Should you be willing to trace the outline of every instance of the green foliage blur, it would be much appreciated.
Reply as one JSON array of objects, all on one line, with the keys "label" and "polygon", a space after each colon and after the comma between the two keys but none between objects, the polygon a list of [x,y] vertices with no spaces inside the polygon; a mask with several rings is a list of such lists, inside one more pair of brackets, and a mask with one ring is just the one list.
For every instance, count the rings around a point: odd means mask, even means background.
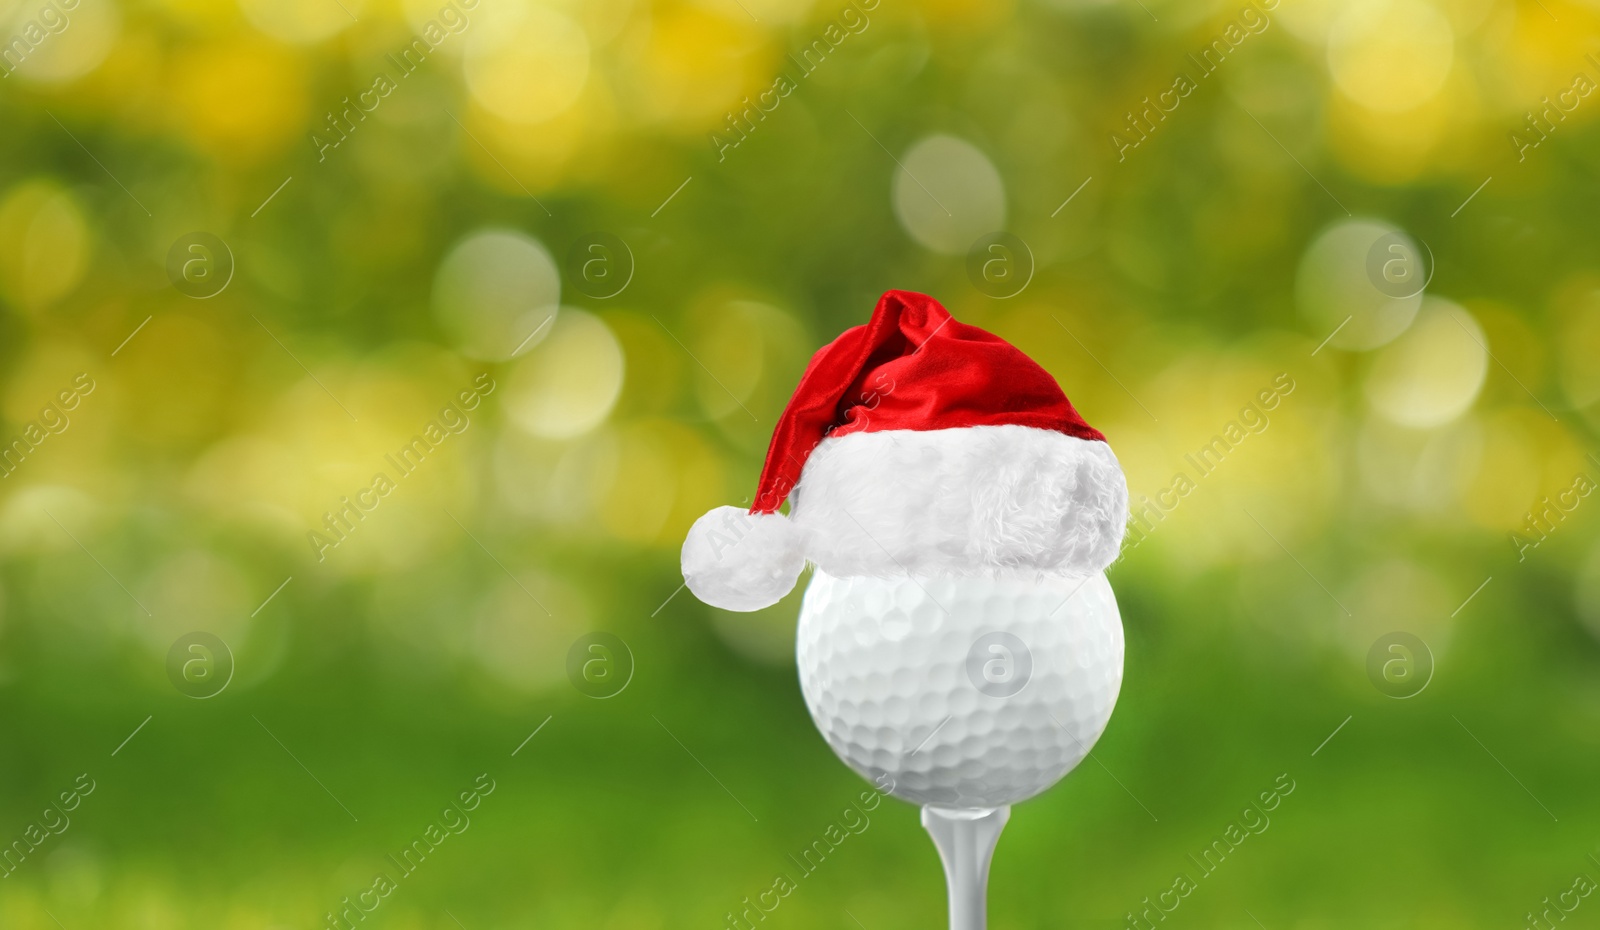
[{"label": "green foliage blur", "polygon": [[[677,548],[697,515],[750,497],[770,430],[810,352],[866,316],[886,288],[922,290],[1040,360],[1120,455],[1136,500],[1129,546],[1110,573],[1128,636],[1122,699],[1094,755],[1051,792],[1017,807],[998,849],[990,890],[992,927],[1538,927],[1600,906],[1573,888],[1600,877],[1600,500],[1600,261],[1594,219],[1600,207],[1600,5],[1590,0],[855,0],[9,0],[0,10],[0,530],[0,929],[313,930],[361,900],[361,928],[723,928],[785,875],[797,885],[758,927],[943,927],[944,877],[914,807],[886,799],[809,875],[795,863],[867,790],[814,732],[795,680],[792,643],[800,593],[751,616],[710,610],[680,588]],[[1244,811],[1283,775],[1295,786],[1264,818]],[[430,829],[442,841],[407,875],[395,863]],[[1198,860],[1229,832],[1244,838],[1212,872]],[[1429,658],[1379,643],[1396,631],[1421,639]],[[971,251],[999,230],[1023,244]],[[595,631],[626,644],[588,650]]]}]

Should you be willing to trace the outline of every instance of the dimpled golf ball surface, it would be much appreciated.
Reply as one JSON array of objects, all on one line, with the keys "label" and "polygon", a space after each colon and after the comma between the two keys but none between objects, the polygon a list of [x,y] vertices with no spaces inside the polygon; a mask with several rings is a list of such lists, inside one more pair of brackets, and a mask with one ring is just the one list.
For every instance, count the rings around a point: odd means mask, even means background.
[{"label": "dimpled golf ball surface", "polygon": [[1046,579],[832,577],[818,570],[805,593],[798,624],[797,661],[803,694],[816,725],[840,759],[869,780],[888,775],[892,795],[914,803],[959,808],[995,807],[1020,801],[1048,789],[1081,761],[1104,731],[1120,688],[1124,651],[1123,633],[1114,595],[1104,576]]}]

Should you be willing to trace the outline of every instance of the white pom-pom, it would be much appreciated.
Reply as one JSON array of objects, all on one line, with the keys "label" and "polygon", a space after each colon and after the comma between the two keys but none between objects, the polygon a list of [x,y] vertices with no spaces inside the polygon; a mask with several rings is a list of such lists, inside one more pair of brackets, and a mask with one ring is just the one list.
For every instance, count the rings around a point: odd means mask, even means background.
[{"label": "white pom-pom", "polygon": [[802,533],[781,514],[752,514],[738,507],[726,506],[715,508],[697,520],[689,531],[682,550],[681,565],[686,585],[703,603],[731,611],[749,612],[773,605],[794,587],[805,561]]}]

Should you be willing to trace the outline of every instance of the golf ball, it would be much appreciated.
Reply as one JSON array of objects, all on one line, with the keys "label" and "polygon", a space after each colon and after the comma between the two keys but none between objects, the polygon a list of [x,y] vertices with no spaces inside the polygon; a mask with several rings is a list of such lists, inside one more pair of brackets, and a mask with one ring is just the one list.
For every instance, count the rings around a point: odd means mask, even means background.
[{"label": "golf ball", "polygon": [[1113,592],[1103,574],[1064,578],[908,577],[834,577],[817,570],[804,596],[797,631],[797,663],[803,695],[817,726],[837,756],[870,781],[885,776],[892,795],[914,803],[949,808],[991,808],[1022,801],[1051,787],[1085,757],[1106,727],[1121,684],[1124,650],[1123,630]]}]

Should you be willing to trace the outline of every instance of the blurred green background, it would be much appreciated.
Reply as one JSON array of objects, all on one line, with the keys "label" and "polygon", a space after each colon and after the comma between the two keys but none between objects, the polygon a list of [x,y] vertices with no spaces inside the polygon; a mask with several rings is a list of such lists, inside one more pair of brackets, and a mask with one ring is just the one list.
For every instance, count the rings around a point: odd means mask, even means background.
[{"label": "blurred green background", "polygon": [[[809,876],[793,863],[867,786],[834,758],[809,721],[792,668],[797,594],[754,616],[706,609],[680,588],[676,553],[689,523],[711,506],[748,500],[772,425],[811,351],[866,316],[885,288],[921,289],[1040,360],[1117,450],[1147,521],[1110,573],[1129,638],[1122,699],[1093,757],[1050,793],[1016,808],[993,865],[993,927],[1124,927],[1184,873],[1198,883],[1163,927],[1523,927],[1553,903],[1592,926],[1600,901],[1569,890],[1600,874],[1600,556],[1593,499],[1600,400],[1599,138],[1600,4],[1591,0],[1227,0],[885,0],[848,8],[835,0],[128,0],[11,0],[0,11],[0,355],[6,462],[0,484],[0,843],[0,928],[322,928],[486,773],[495,789],[360,925],[401,928],[717,928],[785,874],[798,884],[761,927],[937,928],[945,921],[941,868],[913,807],[888,799]],[[1192,862],[1284,773],[1296,788],[1212,875]],[[572,645],[597,630],[621,638],[608,667],[568,675]],[[433,450],[408,475],[386,459],[431,430]],[[222,639],[235,667],[212,698],[227,656],[179,640],[196,631]],[[1241,413],[1284,374],[1295,387],[1274,409]],[[44,813],[84,773],[93,787],[65,816]],[[332,546],[342,499],[373,504]],[[1432,657],[1383,651],[1392,632],[1420,637]],[[1222,464],[1198,470],[1189,458],[1223,435]],[[1017,241],[968,254],[997,230]]]}]

